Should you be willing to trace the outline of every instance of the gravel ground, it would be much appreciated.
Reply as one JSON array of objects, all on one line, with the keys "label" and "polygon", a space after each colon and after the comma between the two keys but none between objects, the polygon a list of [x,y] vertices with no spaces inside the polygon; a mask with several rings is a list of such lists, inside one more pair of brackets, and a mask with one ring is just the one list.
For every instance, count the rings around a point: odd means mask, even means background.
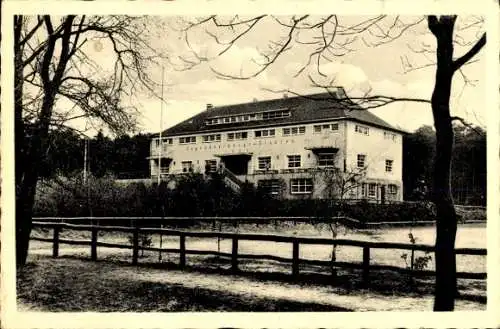
[{"label": "gravel ground", "polygon": [[[135,267],[109,262],[92,262],[83,260],[63,258],[55,259],[44,256],[31,256],[27,267],[18,274],[18,302],[20,310],[41,311],[100,311],[107,312],[126,311],[130,312],[169,311],[404,311],[423,311],[432,309],[432,295],[416,295],[381,294],[368,290],[359,290],[347,292],[339,287],[297,284],[270,280],[262,281],[247,277],[162,269],[139,266]],[[485,304],[463,300],[457,300],[456,310],[485,310]]]},{"label": "gravel ground", "polygon": [[[392,272],[372,271],[370,287],[362,286],[360,272],[339,270],[337,278],[333,283],[328,268],[301,266],[301,284],[290,281],[291,265],[272,261],[240,261],[239,266],[242,271],[238,276],[229,275],[230,261],[211,256],[187,255],[187,270],[181,272],[173,264],[178,264],[178,254],[162,254],[162,261],[158,261],[158,253],[146,251],[139,261],[140,267],[131,267],[131,250],[98,247],[98,263],[89,262],[90,247],[61,245],[58,259],[48,258],[52,251],[52,244],[32,241],[30,245],[30,267],[24,273],[20,273],[18,284],[20,309],[68,311],[76,310],[131,311],[217,311],[291,311],[296,310],[335,311],[353,310],[358,311],[379,310],[432,310],[433,278],[416,279],[411,287],[407,277]],[[485,310],[486,284],[485,280],[459,280],[459,290],[462,296],[457,302],[457,310]],[[364,231],[341,230],[339,238],[372,241],[408,242],[409,228],[388,229]],[[239,253],[258,254],[269,254],[290,258],[292,254],[291,245],[284,243],[239,241]],[[484,225],[465,225],[459,227],[456,247],[486,248],[486,230]],[[375,250],[371,250],[371,263],[406,267],[401,257],[402,250]],[[484,256],[457,256],[458,271],[477,272],[486,272],[486,260]],[[328,260],[331,252],[331,246],[300,246],[300,258]],[[291,227],[279,232],[267,229],[269,233],[329,237],[328,230],[313,230],[309,227]],[[339,247],[337,253],[337,261],[362,262],[362,253],[359,247]],[[202,239],[186,238],[186,249],[218,250],[217,239]],[[412,232],[417,238],[417,243],[434,244],[434,227],[412,228]],[[129,244],[129,234],[106,233],[99,236],[99,241]],[[90,240],[90,234],[86,232],[63,231],[60,238]],[[162,242],[162,248],[179,248],[178,238],[164,238]],[[231,253],[231,241],[221,240],[220,251]],[[240,232],[263,232],[264,227],[239,227]],[[156,296],[159,290],[164,297],[156,304],[149,304],[150,295]],[[50,237],[52,233],[36,230],[33,235]],[[159,246],[159,236],[153,236],[153,246]],[[114,296],[111,301],[102,302],[103,296]],[[427,269],[435,268],[432,260]],[[82,298],[69,298],[81,294]],[[60,286],[66,286],[62,291],[58,290]],[[143,291],[139,293],[139,285]]]}]

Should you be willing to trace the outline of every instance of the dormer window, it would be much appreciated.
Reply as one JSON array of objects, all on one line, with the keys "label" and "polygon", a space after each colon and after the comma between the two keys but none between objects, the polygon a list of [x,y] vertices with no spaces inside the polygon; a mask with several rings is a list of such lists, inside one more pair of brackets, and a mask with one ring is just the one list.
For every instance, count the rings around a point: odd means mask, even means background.
[{"label": "dormer window", "polygon": [[241,122],[263,120],[268,120],[288,117],[292,116],[290,110],[285,110],[281,109],[279,110],[275,110],[257,113],[250,113],[243,115],[235,115],[223,117],[215,118],[209,118],[204,121],[208,125],[223,124]]}]

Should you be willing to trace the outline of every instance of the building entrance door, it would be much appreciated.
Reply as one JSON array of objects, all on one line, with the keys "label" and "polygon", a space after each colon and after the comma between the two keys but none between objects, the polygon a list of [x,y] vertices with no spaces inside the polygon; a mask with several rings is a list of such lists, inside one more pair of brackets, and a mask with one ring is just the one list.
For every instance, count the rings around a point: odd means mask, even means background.
[{"label": "building entrance door", "polygon": [[243,175],[247,175],[248,173],[248,163],[252,156],[244,154],[246,155],[226,155],[221,157],[221,160],[226,168],[234,174],[238,176]]}]

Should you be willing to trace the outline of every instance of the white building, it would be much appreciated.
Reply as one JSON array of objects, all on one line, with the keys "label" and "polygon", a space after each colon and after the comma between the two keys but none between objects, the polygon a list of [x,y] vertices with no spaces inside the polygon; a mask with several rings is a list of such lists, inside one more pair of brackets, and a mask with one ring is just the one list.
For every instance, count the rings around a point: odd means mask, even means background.
[{"label": "white building", "polygon": [[152,140],[150,162],[152,179],[158,179],[158,163],[161,156],[161,178],[184,173],[223,170],[228,183],[237,188],[240,183],[246,181],[268,189],[271,194],[280,194],[285,198],[327,197],[331,195],[327,192],[335,190],[336,197],[355,199],[365,198],[373,201],[402,200],[402,137],[404,132],[393,127],[370,112],[348,101],[342,87],[331,93],[292,97],[215,107],[209,104],[206,110],[162,132],[161,144],[157,134]]}]

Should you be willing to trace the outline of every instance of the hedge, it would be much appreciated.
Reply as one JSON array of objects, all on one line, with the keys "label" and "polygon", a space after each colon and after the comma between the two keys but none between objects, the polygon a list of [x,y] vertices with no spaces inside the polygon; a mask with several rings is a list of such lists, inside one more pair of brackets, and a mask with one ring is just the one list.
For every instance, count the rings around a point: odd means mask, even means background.
[{"label": "hedge", "polygon": [[153,216],[263,216],[309,216],[317,219],[341,215],[353,218],[363,222],[412,221],[431,221],[435,219],[434,209],[427,203],[373,204],[363,201],[351,204],[341,203],[335,200],[313,199],[283,200],[272,198],[250,185],[244,186],[241,193],[236,193],[227,187],[220,177],[215,176],[208,180],[201,175],[193,174],[181,177],[175,183],[177,188],[171,188],[166,183],[158,186],[135,183],[125,185],[116,183],[113,177],[95,178],[90,176],[87,188],[79,176],[53,179],[39,183],[34,209],[34,217],[48,216],[72,217],[81,216],[107,216],[111,217],[136,216],[146,217]]}]

